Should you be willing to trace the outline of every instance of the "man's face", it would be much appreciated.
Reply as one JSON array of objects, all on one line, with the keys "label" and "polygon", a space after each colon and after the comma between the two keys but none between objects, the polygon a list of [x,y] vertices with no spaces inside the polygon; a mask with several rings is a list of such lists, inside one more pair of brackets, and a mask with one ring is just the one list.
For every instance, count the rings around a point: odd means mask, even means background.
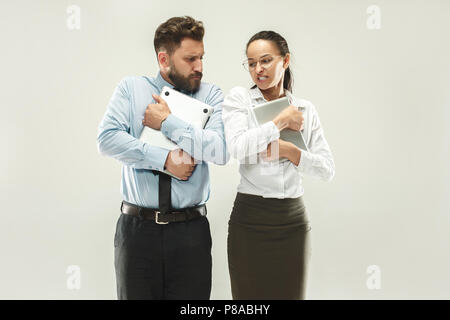
[{"label": "man's face", "polygon": [[180,47],[175,50],[169,58],[169,69],[168,76],[169,78],[177,89],[190,93],[194,93],[199,90],[202,77],[203,64],[202,61],[204,53],[203,41],[198,41],[188,38],[184,38],[181,42]]}]

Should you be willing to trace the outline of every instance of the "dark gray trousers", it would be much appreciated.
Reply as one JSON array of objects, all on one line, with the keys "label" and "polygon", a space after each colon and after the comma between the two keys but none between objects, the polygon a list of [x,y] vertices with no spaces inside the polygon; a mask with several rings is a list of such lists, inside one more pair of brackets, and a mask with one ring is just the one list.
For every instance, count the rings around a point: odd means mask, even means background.
[{"label": "dark gray trousers", "polygon": [[122,213],[118,219],[114,241],[115,267],[118,299],[152,299],[205,300],[210,298],[211,286],[211,271],[212,267],[210,226],[206,216],[185,222],[170,223],[166,225],[160,225],[150,220],[144,220],[139,217],[127,215]]}]

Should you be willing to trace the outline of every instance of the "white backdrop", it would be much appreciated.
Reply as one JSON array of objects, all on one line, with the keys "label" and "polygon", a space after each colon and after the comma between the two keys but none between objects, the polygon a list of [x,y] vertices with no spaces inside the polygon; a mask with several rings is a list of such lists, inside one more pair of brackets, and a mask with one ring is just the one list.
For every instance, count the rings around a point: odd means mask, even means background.
[{"label": "white backdrop", "polygon": [[[450,203],[449,141],[450,137],[450,2],[446,0],[399,1],[331,0],[226,1],[62,0],[16,1],[0,2],[1,40],[1,154],[0,299],[116,299],[113,253],[113,239],[120,206],[120,162],[99,155],[96,148],[97,129],[116,84],[127,75],[156,75],[158,69],[153,47],[153,36],[158,25],[172,16],[189,15],[204,22],[206,30],[205,40],[204,80],[219,85],[225,94],[235,85],[251,86],[250,78],[241,65],[247,40],[257,31],[273,29],[287,38],[293,56],[294,94],[315,103],[336,163],[336,177],[328,184],[305,176],[305,201],[312,224],[312,257],[307,293],[307,299],[449,299],[450,273]],[[213,282],[212,299],[231,299],[226,250],[228,220],[239,179],[235,161],[223,167],[211,165],[212,194],[208,204],[213,241]]]}]

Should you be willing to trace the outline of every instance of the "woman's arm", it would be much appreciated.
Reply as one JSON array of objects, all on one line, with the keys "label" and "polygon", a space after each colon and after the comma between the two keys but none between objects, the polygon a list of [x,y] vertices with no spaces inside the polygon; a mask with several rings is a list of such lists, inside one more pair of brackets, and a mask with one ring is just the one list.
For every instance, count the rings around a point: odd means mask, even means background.
[{"label": "woman's arm", "polygon": [[266,149],[269,142],[279,139],[279,130],[273,121],[266,123],[259,127],[253,128],[249,128],[248,121],[248,112],[247,108],[251,104],[251,100],[248,94],[248,90],[242,87],[234,87],[225,98],[222,107],[222,117],[224,125],[225,134],[228,150],[233,157],[241,161],[248,157],[255,156]]},{"label": "woman's arm", "polygon": [[313,104],[310,102],[312,121],[310,137],[307,148],[308,147],[309,151],[302,150],[298,165],[294,164],[299,171],[303,173],[320,179],[324,181],[331,181],[335,174],[335,166],[332,154],[329,146],[325,138],[324,132],[317,112]]},{"label": "woman's arm", "polygon": [[319,116],[312,105],[312,115],[311,138],[308,147],[309,151],[303,150],[292,143],[279,139],[269,144],[265,156],[269,160],[274,160],[282,158],[286,158],[301,172],[328,182],[334,177],[335,171],[334,161],[329,147],[320,124]]},{"label": "woman's arm", "polygon": [[281,139],[271,142],[268,146],[266,151],[261,154],[265,160],[270,161],[274,161],[279,159],[286,158],[295,165],[298,166],[300,159],[302,150],[300,149],[292,143]]}]

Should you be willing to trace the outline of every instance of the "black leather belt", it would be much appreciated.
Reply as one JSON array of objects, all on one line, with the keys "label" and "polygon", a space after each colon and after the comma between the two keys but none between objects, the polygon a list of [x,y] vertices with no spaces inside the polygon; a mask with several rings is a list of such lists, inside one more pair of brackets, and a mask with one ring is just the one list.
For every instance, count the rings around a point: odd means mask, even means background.
[{"label": "black leather belt", "polygon": [[172,209],[174,210],[167,213],[162,213],[156,209],[142,207],[123,201],[121,207],[121,213],[141,217],[150,220],[154,220],[158,224],[166,224],[172,222],[181,222],[190,220],[204,216],[206,216],[207,212],[205,204],[198,206],[189,208],[181,209]]}]

